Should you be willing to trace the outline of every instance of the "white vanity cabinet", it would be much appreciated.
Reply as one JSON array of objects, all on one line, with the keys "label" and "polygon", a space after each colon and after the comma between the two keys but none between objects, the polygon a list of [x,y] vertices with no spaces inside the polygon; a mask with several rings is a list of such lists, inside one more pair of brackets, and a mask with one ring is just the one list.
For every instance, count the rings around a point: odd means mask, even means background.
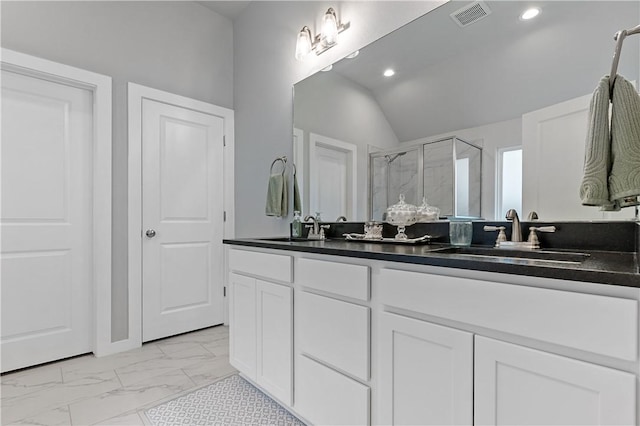
[{"label": "white vanity cabinet", "polygon": [[296,264],[296,286],[297,290],[295,311],[296,331],[295,410],[311,423],[326,425],[364,425],[370,423],[370,360],[371,310],[367,303],[370,297],[369,267],[365,266],[307,258],[298,258]]},{"label": "white vanity cabinet", "polygon": [[310,425],[379,425],[616,424],[638,424],[640,408],[638,396],[640,361],[638,352],[640,329],[638,308],[640,289],[418,265],[281,250],[229,248],[230,362],[244,375]]},{"label": "white vanity cabinet", "polygon": [[292,257],[265,253],[231,249],[229,255],[229,270],[234,271],[229,274],[230,299],[229,308],[230,338],[230,363],[246,376],[283,403],[290,405],[292,401],[293,359],[293,288],[285,283],[292,281]]},{"label": "white vanity cabinet", "polygon": [[[537,349],[536,344],[546,348],[550,342],[560,352],[567,351],[573,354],[591,353],[637,364],[638,312],[637,300],[413,272],[383,269],[380,274],[381,303],[385,312],[380,313],[380,418],[382,424],[466,424],[485,425],[508,424],[636,424],[636,374]],[[504,340],[525,338],[533,348],[483,336],[483,334],[498,335]],[[430,323],[424,318],[456,324],[460,330]]]}]

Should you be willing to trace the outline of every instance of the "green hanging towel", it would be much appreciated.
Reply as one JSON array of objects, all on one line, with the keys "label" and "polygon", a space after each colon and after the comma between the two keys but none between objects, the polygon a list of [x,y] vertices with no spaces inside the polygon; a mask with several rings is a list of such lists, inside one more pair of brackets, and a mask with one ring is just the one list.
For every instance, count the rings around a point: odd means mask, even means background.
[{"label": "green hanging towel", "polygon": [[611,126],[611,144],[612,166],[609,178],[609,184],[610,200],[615,202],[617,206],[623,207],[637,204],[637,198],[640,194],[640,97],[637,91],[629,81],[618,74],[613,88],[612,99]]},{"label": "green hanging towel", "polygon": [[294,164],[293,184],[294,200],[294,206],[293,211],[296,212],[294,211],[302,212],[301,201],[297,178],[297,172]]},{"label": "green hanging towel", "polygon": [[[275,160],[271,165],[270,172],[270,176],[268,184],[265,212],[266,216],[281,217],[286,217],[288,214],[288,180],[286,174],[286,156]],[[273,173],[273,169],[276,162],[282,161],[283,168],[281,173]]]}]

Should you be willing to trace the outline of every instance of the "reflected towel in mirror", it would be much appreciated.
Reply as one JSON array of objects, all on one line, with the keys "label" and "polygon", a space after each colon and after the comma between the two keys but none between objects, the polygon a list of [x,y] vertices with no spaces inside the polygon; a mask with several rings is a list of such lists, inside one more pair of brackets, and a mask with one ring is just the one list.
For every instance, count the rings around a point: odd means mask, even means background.
[{"label": "reflected towel in mirror", "polygon": [[296,172],[294,167],[293,182],[293,195],[294,199],[293,200],[294,205],[293,209],[295,213],[295,211],[302,212],[301,200],[300,193],[298,185],[297,176]]}]

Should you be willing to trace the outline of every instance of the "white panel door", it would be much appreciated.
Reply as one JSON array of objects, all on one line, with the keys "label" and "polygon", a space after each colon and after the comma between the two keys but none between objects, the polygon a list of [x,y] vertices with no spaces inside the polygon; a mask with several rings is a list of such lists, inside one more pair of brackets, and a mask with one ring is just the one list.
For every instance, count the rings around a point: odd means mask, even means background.
[{"label": "white panel door", "polygon": [[6,371],[88,352],[92,349],[92,198],[93,95],[90,91],[2,70],[2,107],[1,266],[2,271],[1,334],[2,370]]},{"label": "white panel door", "polygon": [[145,99],[142,104],[143,188],[143,245],[143,342],[222,323],[223,319],[223,129],[223,118],[167,104]]},{"label": "white panel door", "polygon": [[579,194],[583,174],[584,158],[589,106],[591,95],[586,95],[522,115],[523,179],[522,209],[524,215],[535,210],[543,221],[558,220],[618,219],[632,218],[635,213],[633,209],[624,209],[619,212],[601,212],[598,207],[582,206]]},{"label": "white panel door", "polygon": [[286,405],[291,405],[292,399],[293,331],[292,315],[293,317],[292,288],[285,286],[257,280],[256,285],[256,297],[257,319],[256,329],[257,345],[257,357],[256,382]]},{"label": "white panel door", "polygon": [[469,425],[473,423],[473,335],[470,333],[383,312],[380,325],[380,381],[381,403],[379,410],[380,424],[397,425]]},{"label": "white panel door", "polygon": [[356,218],[357,194],[357,146],[353,144],[310,133],[309,156],[310,190],[311,193],[310,214],[321,211],[323,220],[331,221],[342,215],[350,219]]},{"label": "white panel door", "polygon": [[627,425],[636,424],[636,379],[634,375],[624,372],[487,338],[475,336],[475,393],[474,420],[476,425]]}]

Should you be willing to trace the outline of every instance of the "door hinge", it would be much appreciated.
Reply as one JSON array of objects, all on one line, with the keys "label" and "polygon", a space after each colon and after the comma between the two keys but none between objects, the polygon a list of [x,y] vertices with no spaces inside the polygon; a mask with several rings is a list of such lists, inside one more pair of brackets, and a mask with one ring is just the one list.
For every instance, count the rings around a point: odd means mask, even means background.
[{"label": "door hinge", "polygon": [[226,135],[223,135],[223,146],[226,146]]},{"label": "door hinge", "polygon": [[227,216],[226,211],[223,211],[223,221],[226,222],[227,218]]},{"label": "door hinge", "polygon": [[224,286],[223,289],[223,297],[226,297],[226,286]]}]

